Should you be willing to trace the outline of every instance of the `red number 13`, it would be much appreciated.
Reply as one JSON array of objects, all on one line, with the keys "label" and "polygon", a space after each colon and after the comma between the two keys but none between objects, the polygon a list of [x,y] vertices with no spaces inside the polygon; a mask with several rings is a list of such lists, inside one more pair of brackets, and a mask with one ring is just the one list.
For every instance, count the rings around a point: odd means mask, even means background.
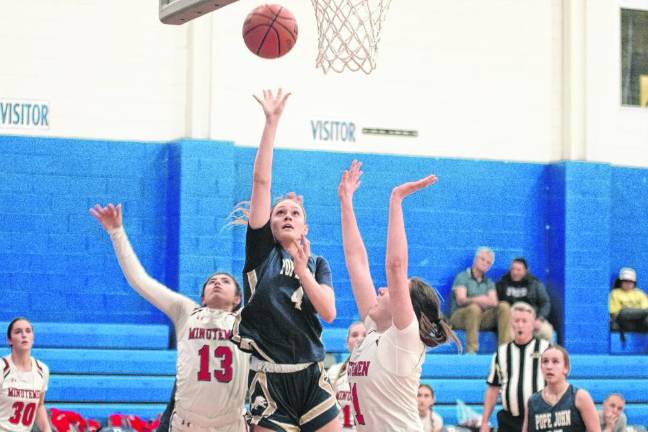
[{"label": "red number 13", "polygon": [[[213,371],[213,375],[218,382],[229,383],[231,380],[233,375],[232,366],[233,356],[231,348],[224,346],[218,346],[214,351],[214,355],[220,362],[220,368]],[[211,376],[209,362],[210,357],[209,346],[205,345],[198,351],[200,358],[200,369],[196,376],[199,381],[211,381]]]}]

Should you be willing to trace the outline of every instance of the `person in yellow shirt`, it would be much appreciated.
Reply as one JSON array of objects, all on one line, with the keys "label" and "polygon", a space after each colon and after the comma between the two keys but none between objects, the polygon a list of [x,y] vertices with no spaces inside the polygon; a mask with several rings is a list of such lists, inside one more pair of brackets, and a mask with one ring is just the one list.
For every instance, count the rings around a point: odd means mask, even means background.
[{"label": "person in yellow shirt", "polygon": [[609,310],[612,321],[617,323],[622,331],[648,332],[648,297],[645,292],[636,286],[636,273],[634,269],[625,267],[620,270],[619,276],[609,296]]}]

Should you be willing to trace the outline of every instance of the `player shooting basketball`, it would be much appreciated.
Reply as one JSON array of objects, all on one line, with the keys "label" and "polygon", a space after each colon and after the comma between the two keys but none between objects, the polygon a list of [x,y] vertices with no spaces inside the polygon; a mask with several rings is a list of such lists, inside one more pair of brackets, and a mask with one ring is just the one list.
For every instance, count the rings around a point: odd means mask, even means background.
[{"label": "player shooting basketball", "polygon": [[244,267],[244,291],[246,304],[234,329],[233,341],[252,353],[249,391],[251,404],[250,419],[255,431],[339,431],[338,412],[334,391],[327,378],[322,362],[325,352],[321,339],[322,327],[318,316],[329,323],[335,318],[336,312],[329,265],[325,259],[311,254],[305,210],[300,199],[293,195],[286,196],[271,206],[271,190],[273,147],[278,123],[290,93],[265,91],[262,97],[254,96],[262,106],[266,121],[254,165],[250,208],[246,239],[246,257]]}]

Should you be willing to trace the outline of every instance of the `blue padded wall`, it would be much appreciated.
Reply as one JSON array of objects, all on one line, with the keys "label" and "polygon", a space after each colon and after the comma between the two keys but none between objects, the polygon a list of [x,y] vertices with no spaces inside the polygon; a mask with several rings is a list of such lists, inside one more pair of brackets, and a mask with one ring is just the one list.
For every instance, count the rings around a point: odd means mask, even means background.
[{"label": "blue padded wall", "polygon": [[[439,183],[407,199],[405,203],[405,214],[410,250],[410,274],[420,276],[432,283],[447,301],[444,308],[449,311],[449,297],[454,274],[470,266],[476,247],[487,245],[495,249],[497,256],[490,276],[497,279],[506,271],[511,260],[517,256],[526,256],[533,271],[544,279],[544,208],[543,195],[545,167],[540,164],[495,162],[371,155],[362,155],[278,150],[274,155],[273,198],[292,190],[303,195],[308,217],[312,252],[325,256],[333,269],[338,311],[337,325],[346,325],[358,316],[350,289],[342,251],[337,187],[341,173],[355,157],[364,162],[362,184],[354,199],[358,221],[367,247],[376,286],[385,286],[384,262],[388,199],[392,188],[402,182],[420,178],[434,172],[439,178]],[[237,148],[237,200],[249,198],[252,167],[256,148]],[[235,268],[242,269],[244,238],[241,228],[235,236]]]},{"label": "blue padded wall", "polygon": [[608,272],[610,256],[610,183],[611,167],[607,164],[571,162],[566,164],[565,197],[565,232],[564,236],[565,270],[563,305],[562,309],[564,322],[562,332],[562,341],[572,352],[587,353],[606,353],[609,345],[609,329],[607,308],[608,280]]},{"label": "blue padded wall", "polygon": [[610,255],[609,281],[610,285],[614,282],[620,268],[626,266],[633,267],[638,273],[638,287],[648,290],[648,248],[645,243],[648,238],[648,169],[615,167],[612,172],[611,181],[611,190],[610,245],[612,253]]},{"label": "blue padded wall", "polygon": [[36,321],[103,322],[160,322],[163,316],[130,290],[120,272],[108,238],[99,225],[87,212],[95,203],[122,202],[125,208],[125,224],[144,265],[155,278],[166,280],[166,208],[167,146],[159,144],[0,136],[0,291],[0,320],[8,320],[17,315],[25,315]]},{"label": "blue padded wall", "polygon": [[[526,256],[534,273],[546,282],[554,304],[552,318],[562,339],[575,352],[608,352],[606,298],[610,282],[620,266],[629,264],[638,270],[640,281],[648,272],[648,252],[641,240],[648,232],[645,217],[648,212],[648,169],[617,168],[606,164],[567,162],[552,164],[520,163],[287,150],[275,151],[273,196],[293,190],[305,196],[313,252],[325,256],[332,265],[339,317],[333,325],[344,326],[357,317],[342,254],[337,187],[340,174],[356,156],[364,162],[364,180],[355,200],[359,223],[369,251],[373,275],[377,286],[385,285],[384,260],[388,197],[393,186],[434,172],[440,183],[407,199],[404,207],[410,247],[410,274],[422,276],[441,291],[447,312],[452,280],[456,273],[470,265],[475,249],[483,244],[493,247],[498,255],[489,276],[496,280],[506,271],[512,257]],[[184,140],[172,143],[159,144],[0,136],[0,301],[0,321],[24,314],[36,321],[94,322],[168,322],[162,315],[132,292],[121,275],[107,237],[86,211],[93,203],[124,202],[126,229],[146,269],[157,279],[197,300],[205,277],[216,269],[230,271],[240,278],[244,255],[244,228],[228,226],[227,216],[237,202],[249,199],[255,148],[238,147],[230,142]]]}]

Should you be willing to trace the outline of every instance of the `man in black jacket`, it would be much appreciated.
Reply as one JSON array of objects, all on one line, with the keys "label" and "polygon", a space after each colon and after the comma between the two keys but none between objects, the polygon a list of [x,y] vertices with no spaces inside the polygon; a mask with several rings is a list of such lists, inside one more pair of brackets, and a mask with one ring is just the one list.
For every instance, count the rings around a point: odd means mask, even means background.
[{"label": "man in black jacket", "polygon": [[511,304],[520,301],[530,304],[536,310],[536,317],[534,327],[534,334],[539,337],[547,340],[552,341],[553,335],[553,326],[547,321],[551,306],[549,297],[543,283],[535,277],[529,273],[527,261],[521,257],[517,257],[512,262],[509,271],[497,282],[496,288],[499,301],[505,301]]}]

